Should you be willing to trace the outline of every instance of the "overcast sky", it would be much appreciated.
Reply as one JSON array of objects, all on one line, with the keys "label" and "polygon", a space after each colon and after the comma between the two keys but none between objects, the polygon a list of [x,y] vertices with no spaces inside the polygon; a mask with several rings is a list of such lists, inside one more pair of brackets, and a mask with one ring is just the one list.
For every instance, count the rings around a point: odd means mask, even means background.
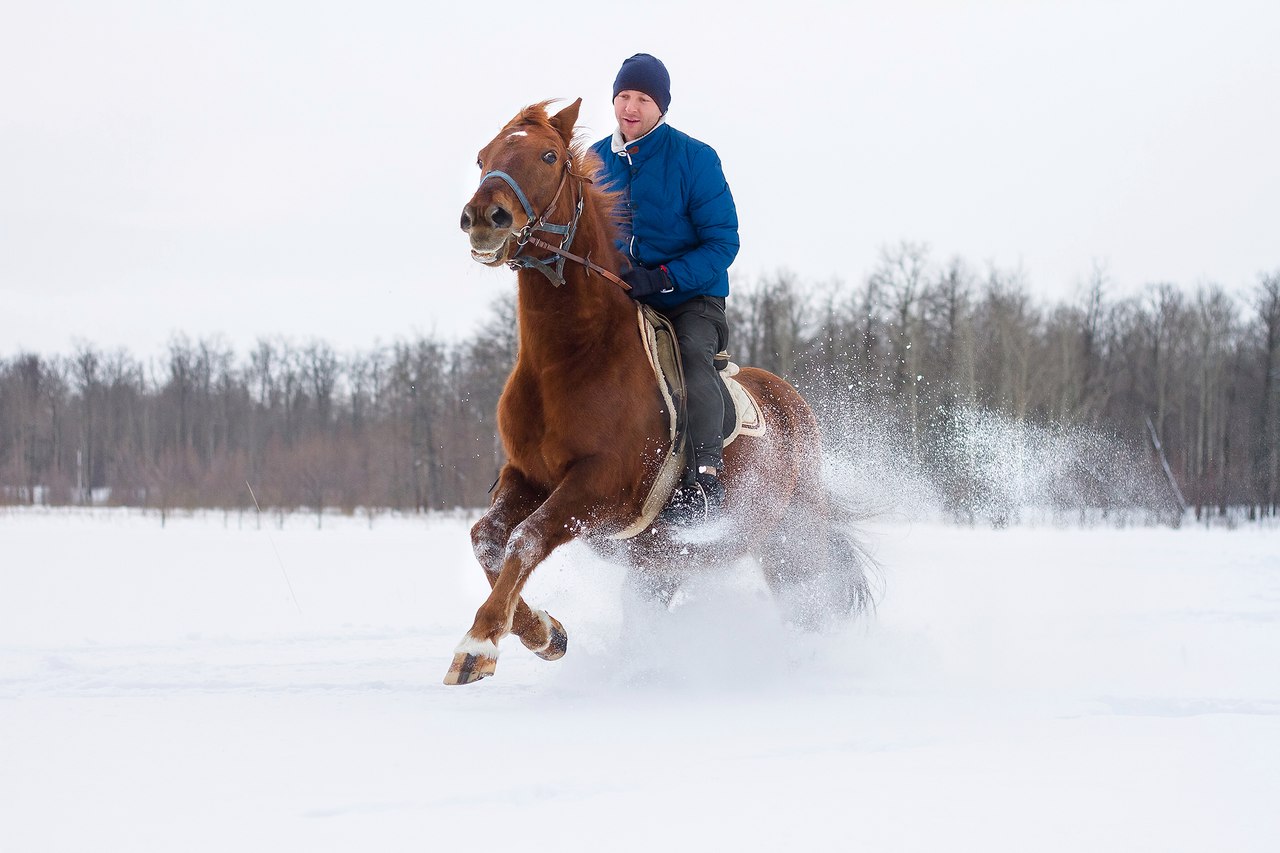
[{"label": "overcast sky", "polygon": [[942,2],[631,3],[222,2],[7,2],[0,14],[0,357],[26,349],[66,354],[77,340],[154,356],[174,334],[217,336],[244,353],[260,335],[324,339],[346,352],[426,331],[449,337],[468,335],[515,276],[471,262],[457,218],[477,179],[474,155],[522,105],[547,98],[585,98],[580,124],[591,140],[612,132],[611,84],[621,60],[640,50],[663,58],[673,76],[670,123],[718,148],[737,201],[743,248],[730,274],[738,284],[784,269],[813,282],[861,283],[884,244],[925,241],[938,261],[959,253],[975,267],[1021,268],[1033,293],[1044,300],[1072,300],[1096,261],[1105,265],[1117,297],[1162,280],[1190,289],[1210,280],[1240,292],[1280,264],[1280,8],[1275,2]]}]

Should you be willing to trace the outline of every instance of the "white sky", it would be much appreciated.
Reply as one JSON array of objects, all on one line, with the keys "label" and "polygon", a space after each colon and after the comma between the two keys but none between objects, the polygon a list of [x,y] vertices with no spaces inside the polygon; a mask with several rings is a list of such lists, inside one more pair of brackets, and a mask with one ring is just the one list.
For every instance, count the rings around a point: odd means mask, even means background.
[{"label": "white sky", "polygon": [[860,283],[883,245],[905,239],[928,242],[937,261],[959,253],[974,266],[1022,267],[1034,294],[1054,301],[1074,298],[1096,259],[1107,266],[1117,296],[1161,280],[1191,288],[1210,279],[1238,291],[1280,265],[1280,9],[1274,2],[842,3],[795,0],[784,4],[702,3],[289,3],[257,2],[43,2],[0,11],[0,357],[25,349],[67,353],[77,339],[149,357],[174,335],[219,336],[242,352],[259,336],[325,339],[344,352],[420,332],[467,335],[514,275],[472,263],[456,221],[476,181],[474,154],[522,105],[550,97],[585,98],[582,119],[593,140],[612,131],[611,82],[622,59],[640,50],[662,57],[673,75],[672,124],[718,148],[737,201],[744,247],[731,273],[740,284],[784,268],[808,281]]}]

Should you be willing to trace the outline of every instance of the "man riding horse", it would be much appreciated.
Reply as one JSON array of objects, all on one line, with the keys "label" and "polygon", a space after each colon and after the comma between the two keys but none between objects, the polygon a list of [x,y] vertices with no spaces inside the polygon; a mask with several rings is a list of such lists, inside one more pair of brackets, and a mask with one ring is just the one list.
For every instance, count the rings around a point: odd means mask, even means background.
[{"label": "man riding horse", "polygon": [[631,287],[630,295],[668,316],[675,328],[685,373],[692,474],[676,492],[660,517],[676,524],[698,523],[714,517],[724,503],[725,491],[721,481],[724,408],[721,383],[712,359],[727,346],[726,298],[729,292],[728,269],[739,249],[738,221],[733,198],[715,149],[666,124],[666,114],[671,100],[669,72],[658,58],[642,53],[625,60],[613,84],[616,131],[591,147],[603,163],[600,186],[622,194],[618,246],[633,266],[621,276]]}]

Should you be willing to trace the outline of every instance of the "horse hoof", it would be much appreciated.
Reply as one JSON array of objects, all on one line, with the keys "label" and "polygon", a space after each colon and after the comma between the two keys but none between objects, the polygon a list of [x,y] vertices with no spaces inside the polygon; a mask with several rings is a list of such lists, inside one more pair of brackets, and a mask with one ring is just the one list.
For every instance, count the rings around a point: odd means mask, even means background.
[{"label": "horse hoof", "polygon": [[528,646],[538,657],[548,661],[557,660],[564,656],[567,650],[567,634],[562,624],[556,619],[543,611],[537,611],[537,615],[547,629],[548,639],[542,646],[536,648]]},{"label": "horse hoof", "polygon": [[497,655],[497,645],[492,643],[479,643],[465,639],[456,652],[444,679],[445,685],[469,684],[493,675],[496,669]]},{"label": "horse hoof", "polygon": [[494,674],[496,669],[496,660],[486,656],[460,653],[455,655],[452,663],[444,679],[445,685],[453,685],[473,683]]}]

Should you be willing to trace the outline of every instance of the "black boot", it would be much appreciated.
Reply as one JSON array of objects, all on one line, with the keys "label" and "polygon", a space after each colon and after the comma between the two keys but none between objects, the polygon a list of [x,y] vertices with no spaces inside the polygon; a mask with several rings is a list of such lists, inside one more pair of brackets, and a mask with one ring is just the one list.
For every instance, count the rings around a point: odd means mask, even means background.
[{"label": "black boot", "polygon": [[682,485],[675,491],[666,507],[659,513],[659,519],[667,523],[684,526],[703,524],[718,517],[725,501],[725,489],[717,475],[699,471],[693,480]]}]

